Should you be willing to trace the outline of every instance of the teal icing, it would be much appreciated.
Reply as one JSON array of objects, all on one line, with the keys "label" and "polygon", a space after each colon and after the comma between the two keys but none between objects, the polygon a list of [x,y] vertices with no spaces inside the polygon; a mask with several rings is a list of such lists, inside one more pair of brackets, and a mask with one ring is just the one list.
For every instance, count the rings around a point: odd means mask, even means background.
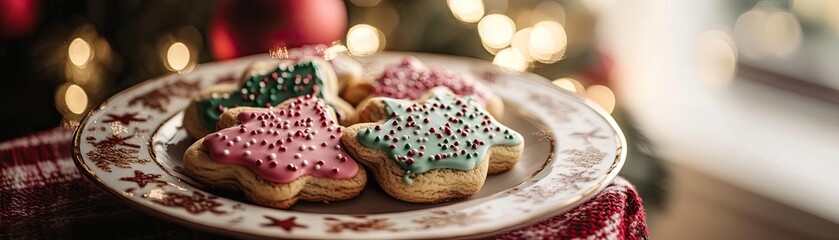
[{"label": "teal icing", "polygon": [[413,185],[409,175],[445,168],[466,171],[474,169],[480,161],[485,158],[490,147],[497,145],[515,146],[522,143],[523,139],[520,134],[499,123],[484,110],[476,105],[471,97],[460,97],[447,92],[435,91],[432,98],[423,103],[415,103],[392,99],[382,100],[386,113],[390,117],[383,123],[375,127],[359,131],[357,136],[361,144],[384,152],[407,171],[402,180],[409,185]]},{"label": "teal icing", "polygon": [[[252,75],[243,82],[237,90],[224,96],[204,99],[198,101],[199,116],[204,127],[209,130],[214,130],[220,115],[226,109],[240,106],[255,107],[267,107],[277,105],[288,99],[313,93],[319,88],[315,97],[323,98],[324,79],[327,77],[320,66],[312,61],[301,61],[288,66],[280,65],[270,73]],[[309,75],[312,79],[306,80]]]}]

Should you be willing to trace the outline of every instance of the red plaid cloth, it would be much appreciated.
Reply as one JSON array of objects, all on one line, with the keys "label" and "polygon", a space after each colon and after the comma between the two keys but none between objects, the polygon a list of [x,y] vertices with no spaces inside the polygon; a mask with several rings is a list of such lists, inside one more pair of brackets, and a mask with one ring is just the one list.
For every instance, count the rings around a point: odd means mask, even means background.
[{"label": "red plaid cloth", "polygon": [[[116,201],[106,192],[80,175],[71,158],[71,130],[57,128],[0,144],[0,238],[7,239],[60,238],[121,238],[144,239],[175,238],[220,238],[215,235],[188,229],[179,225],[162,221],[134,210]],[[617,178],[615,182],[594,198],[574,209],[544,221],[497,236],[498,239],[645,239],[647,235],[646,221],[640,198],[632,185],[622,178]]]}]

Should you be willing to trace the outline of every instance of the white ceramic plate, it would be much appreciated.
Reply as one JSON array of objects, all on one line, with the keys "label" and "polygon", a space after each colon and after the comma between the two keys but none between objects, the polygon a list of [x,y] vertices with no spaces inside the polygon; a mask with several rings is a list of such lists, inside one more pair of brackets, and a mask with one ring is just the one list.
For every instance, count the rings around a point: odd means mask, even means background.
[{"label": "white ceramic plate", "polygon": [[484,61],[447,56],[411,53],[385,53],[361,59],[367,74],[375,75],[386,65],[398,63],[400,58],[408,54],[416,56],[430,66],[443,66],[483,82],[504,99],[506,107],[505,116],[499,120],[523,135],[526,143],[524,154],[518,164],[509,172],[490,176],[480,193],[468,199],[440,204],[415,204],[402,202],[389,197],[371,180],[359,197],[346,201],[326,203],[298,202],[292,209],[280,210],[258,206],[250,203],[239,194],[208,188],[191,180],[181,169],[183,151],[192,143],[181,125],[183,110],[188,104],[190,94],[202,88],[235,80],[249,62],[268,57],[257,56],[231,61],[203,64],[190,73],[181,75],[170,75],[147,81],[117,94],[92,112],[83,120],[74,137],[74,157],[82,172],[121,200],[138,209],[165,219],[197,228],[235,236],[251,237],[370,239],[480,237],[520,227],[560,213],[592,197],[610,183],[623,165],[626,156],[625,139],[612,118],[588,100],[558,88],[536,74],[508,72]]}]

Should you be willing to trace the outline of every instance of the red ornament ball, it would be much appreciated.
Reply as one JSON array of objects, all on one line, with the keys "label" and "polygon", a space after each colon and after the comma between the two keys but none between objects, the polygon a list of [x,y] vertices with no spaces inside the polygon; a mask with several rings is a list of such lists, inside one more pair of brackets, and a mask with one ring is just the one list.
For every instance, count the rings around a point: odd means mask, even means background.
[{"label": "red ornament ball", "polygon": [[208,32],[211,50],[216,58],[222,60],[260,53],[266,53],[273,47],[278,46],[295,47],[312,44],[328,44],[342,38],[347,28],[347,12],[343,1],[337,0],[296,0],[274,1],[245,1],[223,0],[218,3],[211,20]]},{"label": "red ornament ball", "polygon": [[38,21],[40,10],[40,0],[0,0],[0,39],[17,39],[26,36],[32,32],[36,26]]}]

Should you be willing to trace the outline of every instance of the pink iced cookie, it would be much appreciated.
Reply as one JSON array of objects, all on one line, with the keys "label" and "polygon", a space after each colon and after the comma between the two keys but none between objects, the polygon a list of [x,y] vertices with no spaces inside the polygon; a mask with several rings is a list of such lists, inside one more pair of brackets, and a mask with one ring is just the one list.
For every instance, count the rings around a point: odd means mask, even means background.
[{"label": "pink iced cookie", "polygon": [[288,208],[299,199],[310,201],[333,201],[351,198],[357,195],[366,183],[365,172],[345,150],[340,141],[342,129],[335,120],[333,111],[321,100],[310,95],[306,95],[285,101],[274,109],[236,108],[225,111],[219,120],[220,131],[210,134],[192,145],[185,155],[185,167],[192,177],[201,182],[222,187],[230,186],[236,188],[240,186],[248,198],[259,204],[279,208]]},{"label": "pink iced cookie", "polygon": [[414,57],[407,57],[403,59],[401,64],[394,66],[385,69],[381,76],[372,83],[374,96],[413,100],[420,98],[433,88],[441,86],[447,87],[452,92],[460,96],[476,95],[479,101],[483,103],[493,96],[489,89],[472,81],[468,81],[460,75],[444,69],[436,68],[429,68],[423,65],[419,60]]},{"label": "pink iced cookie", "polygon": [[361,106],[361,102],[372,97],[384,97],[411,100],[419,99],[435,87],[445,87],[455,94],[463,96],[474,96],[478,104],[487,109],[494,117],[500,117],[503,113],[503,101],[486,86],[446,69],[426,67],[420,60],[414,57],[405,57],[400,64],[386,67],[380,76],[373,80],[352,86],[341,96],[350,103]]}]

